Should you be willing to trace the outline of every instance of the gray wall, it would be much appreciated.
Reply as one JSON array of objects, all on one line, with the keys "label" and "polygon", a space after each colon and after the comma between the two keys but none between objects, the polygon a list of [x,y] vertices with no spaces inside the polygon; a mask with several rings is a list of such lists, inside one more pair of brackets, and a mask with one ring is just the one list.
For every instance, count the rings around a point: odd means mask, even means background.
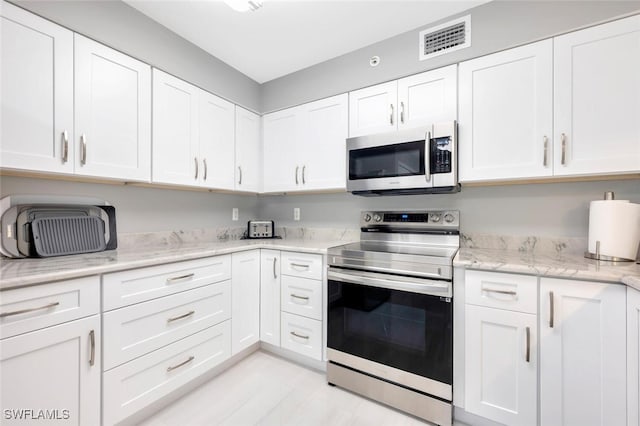
[{"label": "gray wall", "polygon": [[258,83],[159,24],[120,0],[101,1],[97,0],[75,1],[71,0],[12,0],[12,3],[77,32],[127,54],[251,110],[260,112],[260,87]]},{"label": "gray wall", "polygon": [[[3,176],[0,179],[0,197],[15,194],[48,194],[88,196],[102,198],[116,207],[116,212],[118,232],[127,233],[201,229],[208,228],[246,226],[247,220],[254,219],[257,215],[259,198],[254,195],[217,194],[215,193],[141,187],[118,184],[100,184]],[[240,221],[231,221],[232,207],[239,208]]]},{"label": "gray wall", "polygon": [[[461,211],[461,231],[466,232],[506,235],[532,235],[548,237],[567,237],[586,238],[588,231],[588,210],[590,201],[601,199],[605,191],[614,191],[617,199],[627,199],[640,204],[640,179],[610,181],[513,185],[463,188],[459,194],[449,194],[369,198],[354,196],[346,193],[335,194],[270,196],[261,198],[259,214],[261,218],[274,219],[277,226],[293,226],[359,228],[359,211],[381,209],[456,209]],[[301,207],[301,222],[293,221],[293,207]]]},{"label": "gray wall", "polygon": [[[447,65],[559,34],[581,27],[591,25],[633,12],[640,12],[640,1],[492,1],[455,16],[397,36],[308,68],[266,83],[262,85],[262,112],[268,112],[315,100]],[[421,30],[471,13],[472,46],[468,48],[423,61],[418,61],[418,34]],[[369,67],[369,58],[375,55],[381,56],[381,63],[375,68]]]}]

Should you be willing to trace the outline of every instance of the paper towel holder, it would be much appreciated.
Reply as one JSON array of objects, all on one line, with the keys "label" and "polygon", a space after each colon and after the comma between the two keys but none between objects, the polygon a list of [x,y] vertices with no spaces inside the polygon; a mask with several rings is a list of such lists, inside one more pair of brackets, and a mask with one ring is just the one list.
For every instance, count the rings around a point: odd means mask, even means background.
[{"label": "paper towel holder", "polygon": [[[631,262],[640,261],[640,245],[639,243],[637,259],[630,259],[604,255],[600,254],[600,241],[596,241],[596,253],[592,253],[588,251],[585,251],[584,256],[585,258],[597,260],[601,261],[616,262]],[[604,200],[614,200],[615,196],[614,192],[610,191],[604,192]]]}]

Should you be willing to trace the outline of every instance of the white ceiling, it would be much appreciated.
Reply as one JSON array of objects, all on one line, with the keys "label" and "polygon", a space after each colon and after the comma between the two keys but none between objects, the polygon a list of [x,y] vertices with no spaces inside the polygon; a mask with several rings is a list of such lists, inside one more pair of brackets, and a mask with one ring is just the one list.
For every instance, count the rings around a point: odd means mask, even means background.
[{"label": "white ceiling", "polygon": [[[458,0],[433,1],[429,0],[412,1],[396,0],[332,0],[265,0],[262,9],[242,13],[233,10],[220,0],[123,0],[128,4],[258,82],[263,83],[413,29],[426,26],[430,23],[489,1],[485,0],[466,1]],[[416,39],[416,58],[418,49]]]}]

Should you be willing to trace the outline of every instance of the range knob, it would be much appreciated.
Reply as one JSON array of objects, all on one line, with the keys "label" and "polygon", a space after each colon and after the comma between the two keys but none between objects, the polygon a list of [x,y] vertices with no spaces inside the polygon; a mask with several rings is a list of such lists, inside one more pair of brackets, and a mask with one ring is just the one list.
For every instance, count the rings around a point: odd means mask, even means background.
[{"label": "range knob", "polygon": [[368,214],[365,214],[363,218],[365,222],[370,222],[371,218],[372,218],[370,214],[366,213]]},{"label": "range knob", "polygon": [[450,223],[452,223],[455,219],[453,215],[449,213],[446,213],[444,217],[445,222]]},{"label": "range knob", "polygon": [[432,214],[430,218],[432,222],[440,222],[441,218],[441,215],[439,214]]},{"label": "range knob", "polygon": [[382,221],[382,217],[380,215],[376,214],[375,214],[373,218],[375,222],[380,222]]}]

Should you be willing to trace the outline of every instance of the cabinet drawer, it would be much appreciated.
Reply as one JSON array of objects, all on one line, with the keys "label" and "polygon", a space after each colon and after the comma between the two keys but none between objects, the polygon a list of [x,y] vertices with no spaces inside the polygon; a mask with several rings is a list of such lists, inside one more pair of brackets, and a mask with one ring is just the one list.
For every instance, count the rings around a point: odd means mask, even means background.
[{"label": "cabinet drawer", "polygon": [[322,320],[322,288],[321,281],[289,276],[282,276],[281,283],[281,309],[287,312],[318,320]]},{"label": "cabinet drawer", "polygon": [[84,317],[99,313],[100,303],[99,276],[92,276],[77,279],[4,291],[0,293],[0,338],[5,338]]},{"label": "cabinet drawer", "polygon": [[130,362],[126,363],[103,374],[103,425],[112,425],[128,417],[176,389],[201,375],[230,357],[231,349],[231,334],[230,321],[225,321]]},{"label": "cabinet drawer", "polygon": [[533,314],[537,314],[537,277],[528,275],[510,274],[480,271],[468,270],[465,273],[465,300],[467,304],[470,304]]},{"label": "cabinet drawer", "polygon": [[322,279],[322,255],[287,252],[283,251],[281,254],[282,265],[281,266],[281,274],[286,275],[319,280]]},{"label": "cabinet drawer", "polygon": [[105,311],[145,301],[209,284],[227,280],[231,278],[231,255],[214,257],[126,271],[103,275],[103,310]]},{"label": "cabinet drawer", "polygon": [[108,312],[103,315],[103,321],[105,345],[103,367],[105,371],[139,356],[143,355],[206,328],[231,318],[231,281],[225,281],[166,297]]},{"label": "cabinet drawer", "polygon": [[322,322],[297,315],[282,312],[281,317],[281,346],[286,349],[299,353],[317,360],[321,360],[322,346]]}]

